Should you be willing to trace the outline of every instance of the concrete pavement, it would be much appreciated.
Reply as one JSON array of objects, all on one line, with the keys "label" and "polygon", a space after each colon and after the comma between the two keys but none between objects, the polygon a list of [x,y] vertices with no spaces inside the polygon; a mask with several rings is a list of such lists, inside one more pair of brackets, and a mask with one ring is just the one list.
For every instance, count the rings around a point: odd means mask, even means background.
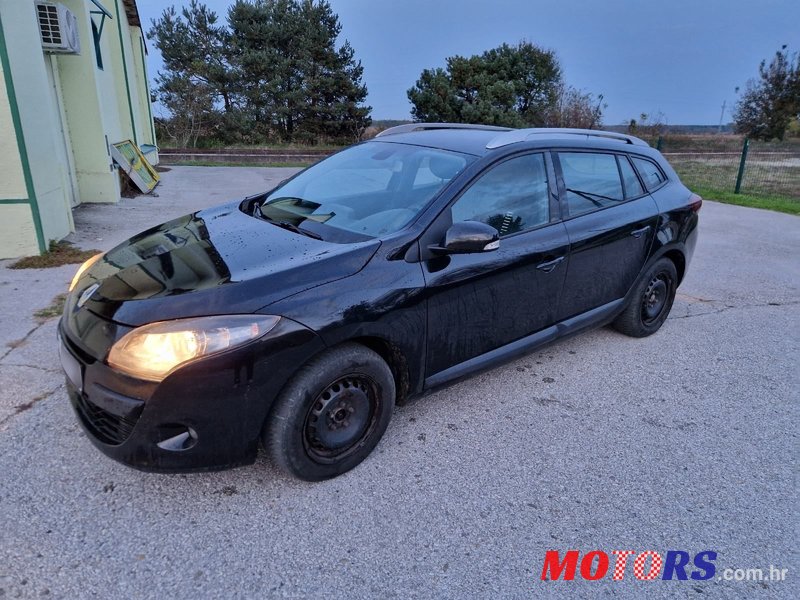
[{"label": "concrete pavement", "polygon": [[[796,598],[797,585],[798,359],[800,355],[800,218],[708,202],[701,211],[701,238],[670,318],[657,335],[636,341],[606,329],[589,332],[396,409],[389,430],[373,456],[352,472],[326,483],[308,484],[281,477],[262,457],[254,466],[208,475],[153,475],[133,471],[102,456],[86,440],[68,406],[56,353],[54,318],[39,325],[31,315],[66,287],[75,267],[38,271],[10,271],[0,262],[0,597],[114,598],[119,597],[511,598],[596,596],[655,597]],[[159,197],[126,199],[120,206],[86,206],[76,210],[77,244],[106,250],[135,232],[166,219],[263,189],[292,170],[175,167],[158,187]],[[717,577],[727,568],[789,568],[787,582],[637,581],[629,570],[624,582],[543,582],[539,579],[546,550],[666,550],[718,551]]]}]

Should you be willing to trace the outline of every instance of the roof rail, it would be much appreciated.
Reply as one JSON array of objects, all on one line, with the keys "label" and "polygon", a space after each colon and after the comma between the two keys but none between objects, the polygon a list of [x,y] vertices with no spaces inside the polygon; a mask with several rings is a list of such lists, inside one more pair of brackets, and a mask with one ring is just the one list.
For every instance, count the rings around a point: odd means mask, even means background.
[{"label": "roof rail", "polygon": [[453,123],[411,123],[395,126],[387,129],[377,134],[375,137],[381,137],[385,136],[418,131],[446,129],[456,129],[485,130],[503,132],[509,132],[514,131],[510,128],[495,126],[475,124]]},{"label": "roof rail", "polygon": [[499,135],[494,138],[487,144],[486,149],[492,149],[515,143],[529,140],[538,135],[553,137],[585,136],[587,139],[596,138],[602,138],[614,140],[633,145],[650,146],[646,141],[634,136],[613,132],[599,130],[564,128],[530,128],[526,129],[515,129]]}]

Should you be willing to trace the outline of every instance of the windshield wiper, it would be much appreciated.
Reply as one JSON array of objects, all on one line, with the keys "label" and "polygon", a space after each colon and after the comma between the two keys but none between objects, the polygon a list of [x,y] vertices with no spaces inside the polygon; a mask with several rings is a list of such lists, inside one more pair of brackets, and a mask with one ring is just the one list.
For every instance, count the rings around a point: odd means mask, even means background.
[{"label": "windshield wiper", "polygon": [[320,240],[324,239],[319,234],[312,232],[306,229],[301,228],[289,222],[283,221],[277,221],[272,219],[268,219],[270,223],[287,230],[304,235],[311,238]]},{"label": "windshield wiper", "polygon": [[599,194],[577,190],[568,187],[565,191],[573,193],[582,197],[588,200],[594,204],[599,207],[605,206],[594,198],[600,198],[614,202],[619,202],[621,200]]}]

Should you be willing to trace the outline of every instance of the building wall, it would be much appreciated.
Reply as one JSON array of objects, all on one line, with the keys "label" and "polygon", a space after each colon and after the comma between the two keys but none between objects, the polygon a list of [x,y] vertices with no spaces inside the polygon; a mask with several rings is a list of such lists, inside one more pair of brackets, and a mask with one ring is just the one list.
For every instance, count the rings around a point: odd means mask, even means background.
[{"label": "building wall", "polygon": [[138,134],[140,146],[147,145],[157,145],[155,134],[147,73],[145,40],[143,31],[138,27],[131,27],[130,32],[134,65],[133,79],[135,77],[137,93],[134,100],[137,104],[138,113],[142,116],[140,120],[141,126]]},{"label": "building wall", "polygon": [[2,159],[0,163],[0,201],[27,199],[27,193],[22,165],[17,144],[16,132],[12,116],[11,108],[5,81],[5,71],[0,61],[0,155]]},{"label": "building wall", "polygon": [[[0,219],[3,235],[0,239],[0,257],[15,256],[23,252],[36,253],[46,250],[46,240],[37,192],[45,194],[48,206],[58,193],[52,177],[45,175],[41,182],[35,182],[30,157],[40,152],[54,154],[52,132],[47,132],[45,124],[36,123],[29,111],[25,111],[25,103],[36,93],[47,95],[47,79],[44,67],[44,59],[41,53],[30,55],[25,34],[32,22],[37,28],[34,33],[38,36],[38,27],[26,10],[27,6],[13,0],[0,0],[0,61],[2,65],[4,85],[4,103],[10,112],[13,132],[6,145],[16,145],[16,155],[12,160],[12,186],[16,188],[15,195],[23,197],[10,199],[0,205]],[[25,183],[24,194],[20,194],[18,184],[18,164]],[[68,224],[64,231],[55,231],[55,235],[62,237],[70,231]],[[54,225],[54,219],[48,219],[48,225]],[[46,114],[42,120],[48,121]]]},{"label": "building wall", "polygon": [[120,183],[108,149],[108,144],[118,141],[123,134],[120,122],[114,71],[120,67],[111,58],[119,49],[113,44],[116,37],[116,23],[112,20],[106,20],[100,40],[100,45],[104,66],[102,70],[97,67],[91,27],[92,17],[99,23],[99,17],[91,15],[90,11],[96,8],[87,0],[61,0],[77,16],[81,43],[81,55],[58,55],[56,59],[61,80],[60,101],[64,106],[72,146],[81,203],[116,202],[120,196]]},{"label": "building wall", "polygon": [[[0,158],[0,222],[0,251],[5,252],[10,256],[34,254],[39,251],[38,241],[28,196],[24,172],[19,150],[11,104],[6,83],[8,72],[5,68],[3,59],[0,63]],[[0,53],[5,51],[0,47]]]},{"label": "building wall", "polygon": [[[141,29],[128,22],[123,0],[100,0],[113,17],[105,20],[99,46],[103,60],[101,69],[97,64],[91,21],[100,24],[100,16],[90,14],[98,8],[88,0],[57,0],[76,15],[81,43],[80,55],[43,53],[41,45],[34,0],[0,0],[0,26],[4,35],[0,42],[6,71],[0,94],[0,152],[0,259],[44,251],[51,240],[61,239],[73,230],[71,206],[86,202],[117,202],[120,196],[120,175],[109,153],[109,144],[130,140],[140,145],[156,145],[143,54],[145,47]],[[147,157],[157,162],[157,155],[154,151]]]}]

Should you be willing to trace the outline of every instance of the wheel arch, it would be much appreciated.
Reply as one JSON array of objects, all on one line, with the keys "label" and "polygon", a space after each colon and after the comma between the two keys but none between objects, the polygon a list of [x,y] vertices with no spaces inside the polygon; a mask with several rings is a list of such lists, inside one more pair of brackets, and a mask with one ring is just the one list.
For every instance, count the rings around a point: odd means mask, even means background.
[{"label": "wheel arch", "polygon": [[680,285],[684,277],[686,269],[686,258],[683,252],[679,248],[674,248],[667,249],[661,256],[665,257],[671,260],[675,265],[678,276],[678,280],[677,284]]},{"label": "wheel arch", "polygon": [[[672,244],[672,245],[661,247],[649,259],[639,276],[641,277],[656,261],[662,258],[667,258],[672,261],[676,269],[678,277],[678,285],[680,285],[684,277],[687,267],[687,258],[684,250],[680,245]],[[635,283],[634,285],[631,289],[635,288]]]},{"label": "wheel arch", "polygon": [[381,337],[375,336],[361,336],[353,338],[341,343],[351,342],[360,344],[374,351],[387,363],[394,377],[396,390],[396,398],[395,402],[398,406],[404,404],[408,398],[410,390],[410,383],[409,366],[408,361],[404,353],[398,346],[387,340]]}]

